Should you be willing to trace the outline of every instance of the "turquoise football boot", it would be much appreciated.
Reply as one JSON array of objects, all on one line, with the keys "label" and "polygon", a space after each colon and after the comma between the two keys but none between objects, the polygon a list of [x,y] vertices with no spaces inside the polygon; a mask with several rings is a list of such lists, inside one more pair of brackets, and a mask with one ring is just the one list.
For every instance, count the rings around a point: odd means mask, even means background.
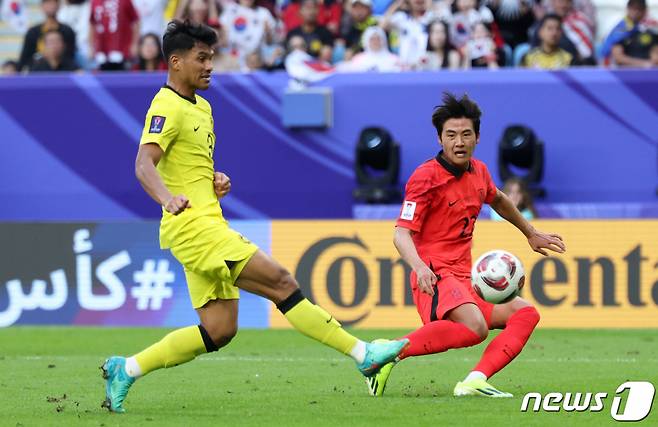
[{"label": "turquoise football boot", "polygon": [[117,413],[124,413],[123,403],[130,388],[135,381],[135,378],[130,376],[126,373],[125,366],[126,359],[123,357],[114,356],[107,359],[101,368],[103,377],[106,381],[106,397],[102,405],[110,411]]},{"label": "turquoise football boot", "polygon": [[362,374],[367,377],[371,377],[377,373],[381,367],[392,361],[394,361],[399,354],[403,352],[409,344],[409,340],[405,338],[398,340],[376,340],[370,343],[366,343],[366,355],[363,363],[357,365],[357,367]]}]

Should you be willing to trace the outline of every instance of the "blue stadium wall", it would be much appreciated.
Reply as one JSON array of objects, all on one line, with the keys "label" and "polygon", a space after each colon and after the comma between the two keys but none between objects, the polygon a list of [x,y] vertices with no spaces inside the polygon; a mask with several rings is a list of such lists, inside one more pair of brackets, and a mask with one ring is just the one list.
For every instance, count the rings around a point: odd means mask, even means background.
[{"label": "blue stadium wall", "polygon": [[[482,136],[476,155],[488,163],[497,182],[496,147],[506,125],[528,124],[546,144],[546,169],[544,181],[549,202],[655,202],[658,179],[658,71],[573,70],[554,72],[505,70],[496,72],[479,71],[432,73],[336,75],[321,83],[334,91],[334,127],[323,131],[285,129],[281,123],[282,97],[287,84],[286,74],[218,75],[205,95],[213,105],[218,142],[215,155],[216,168],[227,172],[234,181],[233,193],[223,204],[228,217],[246,219],[309,218],[351,218],[355,180],[351,164],[356,137],[363,127],[375,125],[388,128],[402,147],[402,180],[406,179],[417,164],[436,154],[438,144],[429,118],[443,91],[468,92],[483,108]],[[0,198],[3,202],[0,221],[95,221],[157,218],[160,210],[142,192],[133,174],[133,162],[146,111],[152,97],[165,80],[164,74],[73,75],[0,78]]]}]

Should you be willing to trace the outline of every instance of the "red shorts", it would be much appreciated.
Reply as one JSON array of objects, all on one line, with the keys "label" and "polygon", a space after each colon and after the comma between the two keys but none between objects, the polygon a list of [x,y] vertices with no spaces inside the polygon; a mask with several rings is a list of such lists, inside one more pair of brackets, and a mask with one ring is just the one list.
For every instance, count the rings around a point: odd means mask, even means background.
[{"label": "red shorts", "polygon": [[428,295],[420,290],[417,284],[416,274],[412,271],[411,276],[411,285],[413,297],[415,303],[423,324],[438,320],[443,320],[448,312],[461,305],[469,303],[476,304],[484,316],[487,325],[491,325],[491,316],[494,304],[485,301],[479,297],[472,287],[469,277],[456,276],[452,275],[438,275],[438,280],[435,286],[435,292],[433,296]]}]

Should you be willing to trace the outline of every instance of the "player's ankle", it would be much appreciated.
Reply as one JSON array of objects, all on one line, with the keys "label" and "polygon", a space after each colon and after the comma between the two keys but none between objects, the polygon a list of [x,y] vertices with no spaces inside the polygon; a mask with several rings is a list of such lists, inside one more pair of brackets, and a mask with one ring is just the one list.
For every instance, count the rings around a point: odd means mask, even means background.
[{"label": "player's ankle", "polygon": [[464,382],[475,380],[481,380],[485,381],[489,378],[483,373],[479,371],[472,371],[465,377]]},{"label": "player's ankle", "polygon": [[131,377],[132,377],[136,379],[142,376],[142,371],[135,357],[128,357],[127,359],[126,357],[125,367],[126,373]]},{"label": "player's ankle", "polygon": [[366,343],[358,339],[356,343],[350,352],[350,356],[354,359],[356,363],[360,364],[364,362],[366,354]]}]

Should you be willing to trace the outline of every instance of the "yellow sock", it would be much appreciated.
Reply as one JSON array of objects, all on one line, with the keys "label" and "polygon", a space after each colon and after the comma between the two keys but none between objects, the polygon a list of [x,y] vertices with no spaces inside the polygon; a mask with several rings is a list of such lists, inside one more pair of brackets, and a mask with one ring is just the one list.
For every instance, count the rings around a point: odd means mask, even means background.
[{"label": "yellow sock", "polygon": [[313,304],[308,300],[304,298],[291,308],[283,313],[291,324],[295,328],[302,333],[324,344],[329,346],[346,355],[350,353],[357,343],[358,339],[345,331],[337,320],[319,306]]},{"label": "yellow sock", "polygon": [[157,369],[173,367],[192,360],[197,356],[207,352],[204,341],[198,326],[192,326],[176,330],[168,334],[158,342],[152,345],[134,356],[141,370],[141,374],[144,375]]}]

